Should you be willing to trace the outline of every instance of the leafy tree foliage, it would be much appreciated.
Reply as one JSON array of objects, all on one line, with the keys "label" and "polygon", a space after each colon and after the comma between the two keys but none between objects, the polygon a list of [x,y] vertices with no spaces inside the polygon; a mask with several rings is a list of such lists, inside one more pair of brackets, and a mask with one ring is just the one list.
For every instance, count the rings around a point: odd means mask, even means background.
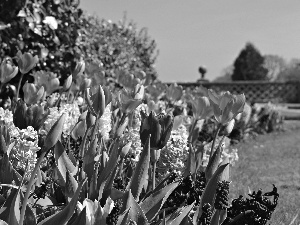
[{"label": "leafy tree foliage", "polygon": [[252,43],[247,43],[245,47],[240,53],[238,57],[236,59],[234,63],[234,68],[232,76],[232,80],[234,81],[243,80],[266,80],[268,79],[267,75],[268,71],[264,66],[264,58],[260,53],[255,47]]},{"label": "leafy tree foliage", "polygon": [[56,73],[60,76],[67,76],[71,71],[71,63],[75,60],[80,57],[81,53],[76,40],[79,35],[78,31],[80,27],[80,18],[82,14],[82,10],[78,8],[79,1],[75,0],[42,0],[36,1],[30,0],[26,1],[20,0],[5,0],[0,2],[0,22],[6,29],[0,30],[0,60],[7,56],[15,56],[18,51],[31,53],[39,56],[39,62],[36,69],[50,71]]},{"label": "leafy tree foliage", "polygon": [[[39,62],[34,70],[41,70],[50,71],[56,74],[63,81],[73,70],[77,61],[82,60],[89,62],[100,67],[101,75],[105,74],[106,77],[116,77],[120,69],[122,72],[135,73],[142,70],[156,78],[157,74],[154,65],[157,55],[156,44],[154,40],[150,38],[145,28],[139,30],[133,22],[127,23],[125,19],[117,23],[85,15],[79,7],[79,0],[0,0],[0,61],[7,56],[15,56],[18,51],[32,53],[30,54],[39,56]],[[17,76],[10,82],[17,83],[21,76]],[[31,77],[27,76],[23,81],[23,83]]]},{"label": "leafy tree foliage", "polygon": [[300,81],[300,59],[292,59],[286,66],[278,75],[277,77],[277,81],[283,81],[281,82],[290,81]]},{"label": "leafy tree foliage", "polygon": [[284,58],[281,57],[277,55],[265,55],[264,58],[265,58],[264,65],[267,70],[268,70],[268,75],[267,73],[268,79],[269,81],[273,81],[277,80],[279,74],[280,74],[287,69],[287,64]]},{"label": "leafy tree foliage", "polygon": [[118,22],[112,22],[108,20],[98,18],[94,16],[86,16],[83,18],[80,40],[80,45],[85,55],[85,59],[99,63],[103,68],[107,77],[116,77],[119,71],[133,73],[133,74],[142,70],[147,74],[156,77],[157,75],[154,65],[158,52],[156,49],[156,41],[150,37],[146,28],[138,29],[135,23],[131,22],[128,23],[125,18]]}]

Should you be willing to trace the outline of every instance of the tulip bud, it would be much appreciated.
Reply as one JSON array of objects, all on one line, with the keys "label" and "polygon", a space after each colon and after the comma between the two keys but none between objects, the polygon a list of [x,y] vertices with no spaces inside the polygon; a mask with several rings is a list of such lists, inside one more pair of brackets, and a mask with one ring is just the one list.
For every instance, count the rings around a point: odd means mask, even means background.
[{"label": "tulip bud", "polygon": [[88,110],[85,111],[80,115],[78,120],[80,121],[85,120],[86,120],[87,116]]},{"label": "tulip bud", "polygon": [[92,103],[89,92],[89,89],[86,89],[85,92],[85,98],[88,109],[90,113],[94,116],[96,116],[96,113],[92,105]]},{"label": "tulip bud", "polygon": [[233,119],[226,125],[225,125],[224,129],[223,133],[224,131],[223,135],[227,136],[231,133],[233,129],[235,124],[235,120]]},{"label": "tulip bud", "polygon": [[36,56],[33,57],[32,54],[28,53],[24,53],[23,55],[20,51],[17,54],[17,60],[19,68],[21,73],[24,74],[28,73],[38,62],[38,57]]},{"label": "tulip bud", "polygon": [[95,112],[99,118],[100,117],[103,115],[106,105],[105,104],[105,96],[104,91],[101,85],[99,85],[96,90],[95,92],[91,97],[92,103],[93,101],[92,106]]},{"label": "tulip bud", "polygon": [[73,72],[73,74],[72,74],[75,79],[77,78],[77,76],[81,75],[85,70],[85,63],[82,59],[80,62],[77,62],[76,66]]},{"label": "tulip bud", "polygon": [[87,113],[86,120],[87,126],[88,128],[94,125],[96,120],[96,118],[89,110]]},{"label": "tulip bud", "polygon": [[115,136],[117,137],[121,137],[121,136],[123,133],[128,124],[128,117],[126,117],[122,124],[120,124],[116,132]]},{"label": "tulip bud", "polygon": [[160,157],[161,149],[157,150],[151,150],[150,153],[151,153],[150,157],[151,163],[154,163],[158,161]]},{"label": "tulip bud", "polygon": [[43,85],[39,90],[37,90],[36,85],[32,83],[28,83],[28,81],[27,80],[23,87],[24,97],[24,101],[28,104],[34,104],[36,103],[43,97],[44,93],[44,89]]},{"label": "tulip bud", "polygon": [[46,137],[44,143],[44,145],[41,151],[43,152],[47,152],[48,150],[54,146],[61,137],[62,131],[63,131],[63,127],[65,122],[66,115],[64,114],[62,114],[62,115],[54,124],[51,128]]},{"label": "tulip bud", "polygon": [[68,76],[68,77],[65,81],[63,86],[63,90],[66,91],[71,87],[72,81],[72,76]]},{"label": "tulip bud", "polygon": [[14,66],[12,62],[11,58],[7,57],[9,58],[4,59],[1,64],[0,67],[0,80],[2,84],[9,82],[12,78],[16,76],[18,72],[18,67]]},{"label": "tulip bud", "polygon": [[47,99],[47,104],[48,108],[49,108],[53,107],[56,101],[56,97],[57,96],[53,95],[51,97]]},{"label": "tulip bud", "polygon": [[123,158],[127,155],[128,152],[131,147],[132,143],[132,141],[128,142],[125,146],[123,146],[121,150],[120,157]]},{"label": "tulip bud", "polygon": [[135,94],[134,99],[138,100],[142,100],[144,97],[144,95],[145,89],[143,85],[138,84],[138,85],[135,86]]},{"label": "tulip bud", "polygon": [[91,86],[91,79],[87,78],[84,78],[84,79],[80,86],[80,90],[83,91],[84,91]]}]

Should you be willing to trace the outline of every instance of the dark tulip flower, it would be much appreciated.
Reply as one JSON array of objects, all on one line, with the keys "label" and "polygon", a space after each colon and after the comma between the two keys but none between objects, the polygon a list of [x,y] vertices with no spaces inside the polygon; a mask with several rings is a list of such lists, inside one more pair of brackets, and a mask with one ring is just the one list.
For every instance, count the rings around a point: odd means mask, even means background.
[{"label": "dark tulip flower", "polygon": [[14,113],[13,118],[14,125],[20,129],[25,129],[29,126],[31,126],[37,131],[38,131],[45,121],[48,115],[48,112],[44,110],[44,107],[40,105],[35,104],[28,107],[27,106],[25,102],[21,100],[19,100],[16,105],[16,108]]},{"label": "dark tulip flower", "polygon": [[155,150],[161,149],[166,145],[170,137],[174,121],[174,120],[173,116],[169,115],[164,115],[160,114],[156,116],[154,112],[151,112],[149,116],[142,111],[141,112],[141,116],[142,118],[140,130],[140,137],[142,145],[144,146],[149,135],[150,134],[151,134],[150,145],[151,149],[157,149]]}]

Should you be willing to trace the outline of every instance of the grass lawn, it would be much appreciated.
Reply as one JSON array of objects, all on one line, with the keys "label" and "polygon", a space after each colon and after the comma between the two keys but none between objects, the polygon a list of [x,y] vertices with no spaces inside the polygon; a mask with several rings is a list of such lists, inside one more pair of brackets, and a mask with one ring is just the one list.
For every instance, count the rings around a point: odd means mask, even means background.
[{"label": "grass lawn", "polygon": [[263,192],[272,191],[272,184],[276,185],[280,194],[278,206],[272,216],[271,220],[268,224],[276,225],[278,224],[289,225],[294,218],[299,214],[292,224],[296,225],[300,224],[300,126],[299,122],[288,121],[287,127],[293,128],[283,132],[278,132],[259,136],[255,139],[249,140],[243,143],[238,144],[237,147],[239,150],[239,161],[232,167],[231,174],[231,197],[238,197],[240,194],[246,196],[248,192],[248,187],[253,191],[262,188]]}]

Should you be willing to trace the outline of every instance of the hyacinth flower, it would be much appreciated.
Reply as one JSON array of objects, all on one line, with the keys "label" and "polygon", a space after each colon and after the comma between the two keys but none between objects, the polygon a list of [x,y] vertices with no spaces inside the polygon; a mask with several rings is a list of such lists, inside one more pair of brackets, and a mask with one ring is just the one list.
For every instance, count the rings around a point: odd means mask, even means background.
[{"label": "hyacinth flower", "polygon": [[24,101],[29,105],[37,103],[43,96],[45,91],[43,86],[39,88],[35,84],[31,83],[27,83],[29,82],[27,80],[23,87],[24,97]]},{"label": "hyacinth flower", "polygon": [[19,70],[17,66],[14,65],[11,58],[10,57],[6,57],[2,62],[0,66],[0,79],[1,85],[2,85],[8,82],[17,75],[18,71]]},{"label": "hyacinth flower", "polygon": [[28,53],[26,53],[22,54],[19,50],[16,57],[19,69],[21,73],[21,78],[20,78],[17,90],[17,94],[16,99],[18,99],[20,89],[22,81],[24,74],[28,73],[29,71],[35,67],[38,62],[38,56],[32,56],[32,54]]}]

